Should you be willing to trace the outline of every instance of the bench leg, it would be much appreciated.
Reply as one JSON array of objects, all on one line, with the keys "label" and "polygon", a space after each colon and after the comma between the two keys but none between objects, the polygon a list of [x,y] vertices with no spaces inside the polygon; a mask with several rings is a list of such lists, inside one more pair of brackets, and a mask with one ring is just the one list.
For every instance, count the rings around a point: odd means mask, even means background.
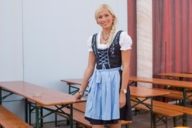
[{"label": "bench leg", "polygon": [[41,127],[43,127],[43,117],[42,119],[43,115],[43,110],[44,109],[40,108],[41,120],[40,119]]},{"label": "bench leg", "polygon": [[58,126],[57,121],[57,113],[55,113],[55,127],[57,127]]},{"label": "bench leg", "polygon": [[125,125],[125,128],[130,128],[130,126],[129,125]]},{"label": "bench leg", "polygon": [[187,114],[184,114],[182,119],[183,121],[183,126],[187,126]]},{"label": "bench leg", "polygon": [[152,128],[156,128],[156,114],[153,113],[152,124]]},{"label": "bench leg", "polygon": [[166,128],[168,128],[168,119],[169,118],[165,117],[165,122]]},{"label": "bench leg", "polygon": [[176,127],[177,123],[177,117],[173,117],[173,126]]},{"label": "bench leg", "polygon": [[69,125],[70,123],[70,122],[68,118],[67,117],[66,124]]}]

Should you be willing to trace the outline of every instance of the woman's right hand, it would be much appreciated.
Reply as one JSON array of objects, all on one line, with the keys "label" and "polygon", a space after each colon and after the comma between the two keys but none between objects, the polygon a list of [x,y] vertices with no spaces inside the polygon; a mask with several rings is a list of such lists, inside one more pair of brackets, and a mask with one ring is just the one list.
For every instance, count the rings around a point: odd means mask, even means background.
[{"label": "woman's right hand", "polygon": [[74,95],[76,100],[80,100],[82,97],[83,95],[84,94],[78,91],[78,92],[74,94],[76,95]]}]

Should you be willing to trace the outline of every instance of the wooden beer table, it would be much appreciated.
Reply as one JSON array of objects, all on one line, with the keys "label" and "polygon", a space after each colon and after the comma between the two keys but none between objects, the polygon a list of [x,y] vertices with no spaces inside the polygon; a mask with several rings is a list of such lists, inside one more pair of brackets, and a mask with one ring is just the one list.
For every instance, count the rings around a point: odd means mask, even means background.
[{"label": "wooden beer table", "polygon": [[[70,109],[70,115],[69,117],[71,126],[70,127],[72,128],[73,126],[73,111],[72,107],[73,103],[77,102],[74,96],[70,95],[66,93],[57,91],[53,89],[51,89],[44,87],[36,85],[23,81],[12,81],[8,82],[0,82],[0,104],[2,104],[2,100],[13,94],[15,94],[23,97],[27,100],[32,102],[35,106],[36,119],[35,122],[35,128],[40,128],[40,120],[44,117],[41,117],[40,110],[43,107],[50,106],[54,106],[58,109],[53,112],[56,112],[62,110],[62,108],[67,107],[71,108]],[[3,96],[2,94],[2,90],[10,93],[7,93],[9,94]],[[27,114],[28,112],[26,108],[25,112],[27,116]],[[81,102],[80,99],[78,102]]]}]

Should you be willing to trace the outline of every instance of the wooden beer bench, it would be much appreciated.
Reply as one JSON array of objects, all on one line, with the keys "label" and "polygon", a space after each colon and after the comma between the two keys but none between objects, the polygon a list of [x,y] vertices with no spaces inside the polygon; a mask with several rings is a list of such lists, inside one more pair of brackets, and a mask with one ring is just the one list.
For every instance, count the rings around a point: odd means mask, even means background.
[{"label": "wooden beer bench", "polygon": [[[175,126],[177,125],[176,122],[177,117],[180,117],[184,115],[184,114],[191,115],[192,115],[192,108],[183,106],[175,105],[176,104],[171,104],[164,102],[153,100],[153,112],[161,118],[165,123],[167,128],[167,119],[169,118],[173,118],[173,125]],[[139,110],[144,110],[148,111],[148,108],[145,106],[141,104],[141,105],[136,106],[135,108]],[[145,103],[149,104],[151,103],[147,101]],[[135,104],[133,101],[132,104]],[[155,117],[156,119],[156,116]]]},{"label": "wooden beer bench", "polygon": [[5,107],[1,106],[0,107],[0,127],[7,128],[32,128],[31,126],[24,121],[18,117],[13,113],[6,109]]},{"label": "wooden beer bench", "polygon": [[[161,89],[160,87],[160,90],[167,90],[171,93],[163,96],[164,97],[169,98],[176,101],[179,101],[178,103],[176,102],[177,104],[181,104],[183,99],[183,92],[178,90],[166,89]],[[189,101],[192,101],[192,93],[191,92],[187,92],[186,94],[188,98]]]},{"label": "wooden beer bench", "polygon": [[[82,103],[74,103],[73,106],[73,120],[76,122],[77,126],[80,125],[85,127],[86,128],[92,128],[92,126],[89,122],[89,121],[86,120],[84,116],[85,108],[85,104],[87,103],[83,102],[80,102]],[[122,126],[130,127],[128,126],[133,122],[131,121],[126,121],[122,120],[120,121]],[[68,108],[63,108],[65,109],[61,109],[66,113],[69,113],[70,112]],[[51,110],[51,111],[57,108],[53,107],[46,107],[45,109]],[[58,115],[63,116],[61,113],[57,113]]]}]

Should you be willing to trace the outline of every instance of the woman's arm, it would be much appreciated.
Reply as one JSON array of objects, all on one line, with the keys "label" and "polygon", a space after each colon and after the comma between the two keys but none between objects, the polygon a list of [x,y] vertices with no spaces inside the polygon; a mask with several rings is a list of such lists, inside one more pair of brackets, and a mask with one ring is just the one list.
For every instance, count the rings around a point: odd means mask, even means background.
[{"label": "woman's arm", "polygon": [[121,54],[122,60],[122,79],[120,93],[120,107],[123,107],[125,105],[126,101],[126,95],[125,95],[126,93],[129,80],[130,68],[130,64],[131,50],[126,50],[121,52],[122,56]]},{"label": "woman's arm", "polygon": [[76,99],[80,99],[82,97],[85,90],[88,84],[88,81],[92,74],[94,70],[95,66],[95,56],[93,52],[91,51],[90,50],[88,60],[88,64],[86,69],[84,73],[83,79],[78,93],[75,94],[76,98]]},{"label": "woman's arm", "polygon": [[131,50],[124,50],[126,51],[122,51],[122,80],[121,91],[123,89],[127,89],[128,84],[129,80],[130,68],[130,59],[131,55],[130,57],[131,53]]}]

